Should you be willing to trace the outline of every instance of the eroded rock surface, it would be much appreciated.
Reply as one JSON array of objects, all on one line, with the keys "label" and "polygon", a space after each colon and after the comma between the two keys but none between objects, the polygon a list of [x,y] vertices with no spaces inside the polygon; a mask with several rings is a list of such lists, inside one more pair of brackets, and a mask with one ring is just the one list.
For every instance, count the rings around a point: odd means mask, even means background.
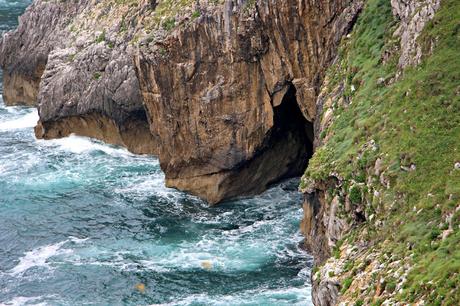
[{"label": "eroded rock surface", "polygon": [[422,46],[416,41],[428,21],[433,18],[440,5],[441,0],[402,1],[404,0],[391,0],[391,2],[393,13],[400,21],[400,25],[394,35],[401,38],[401,55],[399,61],[399,65],[404,68],[406,66],[419,64],[422,56]]},{"label": "eroded rock surface", "polygon": [[[39,1],[32,4],[21,18],[19,28],[13,32],[5,34],[1,44],[0,65],[5,69],[4,97],[7,104],[17,104],[38,105],[40,120],[35,130],[37,137],[47,139],[65,137],[72,133],[97,138],[109,143],[126,146],[131,152],[157,154],[158,143],[149,130],[148,120],[143,104],[138,81],[135,73],[131,48],[128,42],[131,34],[125,31],[119,36],[121,16],[128,16],[129,5],[115,7],[113,2],[69,1]],[[113,18],[107,18],[109,13],[113,13]]]},{"label": "eroded rock surface", "polygon": [[106,0],[97,2],[85,1],[39,1],[24,14],[19,29],[3,38],[0,64],[6,70],[6,100],[12,103],[38,104],[40,121],[36,129],[37,138],[53,138],[66,136],[71,133],[98,138],[108,142],[126,146],[133,152],[158,154],[169,186],[188,191],[214,203],[237,196],[258,193],[277,180],[302,173],[312,152],[313,122],[316,116],[316,98],[325,69],[335,54],[342,36],[349,32],[362,6],[362,1],[313,1],[309,0],[269,1],[193,1],[176,4],[166,1],[117,2]]},{"label": "eroded rock surface", "polygon": [[74,1],[43,1],[39,0],[34,2],[26,11],[24,15],[20,17],[18,28],[14,31],[5,34],[0,41],[0,65],[3,69],[4,75],[4,100],[7,105],[36,105],[39,88],[40,80],[47,63],[49,52],[55,48],[62,46],[66,42],[61,38],[67,35],[65,31],[67,23],[75,17],[87,1],[81,1],[78,3]]},{"label": "eroded rock surface", "polygon": [[[198,21],[183,29],[178,29],[151,48],[143,48],[137,60],[138,74],[145,105],[151,118],[151,131],[161,139],[160,160],[166,175],[167,185],[192,192],[214,203],[235,196],[260,192],[269,184],[283,177],[300,174],[307,163],[313,138],[312,123],[316,115],[315,99],[325,67],[334,55],[341,37],[349,31],[361,7],[361,1],[285,1],[259,1],[254,8],[247,8],[245,4],[229,1],[222,7],[214,11],[202,11]],[[160,48],[161,52],[151,52]]]}]

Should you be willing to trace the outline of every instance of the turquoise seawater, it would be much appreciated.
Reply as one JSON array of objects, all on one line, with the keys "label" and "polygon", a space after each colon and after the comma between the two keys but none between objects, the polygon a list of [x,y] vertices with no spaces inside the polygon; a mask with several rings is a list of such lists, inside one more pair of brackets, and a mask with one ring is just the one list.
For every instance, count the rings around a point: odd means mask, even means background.
[{"label": "turquoise seawater", "polygon": [[0,0],[0,35],[4,31],[9,30],[17,26],[18,16],[22,14],[24,10],[31,2],[31,0]]},{"label": "turquoise seawater", "polygon": [[[298,179],[289,180],[275,186],[259,196],[237,200],[212,208],[193,196],[164,187],[164,177],[157,159],[147,156],[136,156],[119,147],[110,146],[94,140],[74,136],[60,140],[44,141],[35,139],[33,129],[38,117],[36,109],[17,107],[6,107],[0,99],[0,305],[287,305],[311,305],[309,277],[312,259],[298,246],[302,239],[298,229],[301,217],[301,196],[297,191]],[[0,30],[12,29],[17,25],[17,17],[30,2],[0,0]]]}]

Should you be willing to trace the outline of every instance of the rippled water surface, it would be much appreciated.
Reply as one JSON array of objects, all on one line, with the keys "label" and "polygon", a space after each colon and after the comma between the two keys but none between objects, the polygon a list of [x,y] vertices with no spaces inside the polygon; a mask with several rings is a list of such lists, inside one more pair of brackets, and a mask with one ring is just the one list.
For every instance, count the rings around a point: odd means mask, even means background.
[{"label": "rippled water surface", "polygon": [[[147,156],[136,156],[123,149],[76,136],[54,141],[37,141],[33,135],[33,127],[38,117],[36,110],[18,107],[6,107],[0,99],[0,305],[148,305],[155,304],[180,305],[310,305],[309,269],[312,259],[297,246],[302,238],[298,231],[301,214],[301,197],[297,190],[297,180],[285,181],[257,197],[238,200],[211,209],[197,198],[164,187],[164,177],[157,160]],[[16,1],[0,0],[0,30],[15,27],[17,15],[21,13],[29,1]]]},{"label": "rippled water surface", "polygon": [[3,32],[8,30],[17,26],[18,17],[31,2],[31,0],[0,0],[0,34]]}]

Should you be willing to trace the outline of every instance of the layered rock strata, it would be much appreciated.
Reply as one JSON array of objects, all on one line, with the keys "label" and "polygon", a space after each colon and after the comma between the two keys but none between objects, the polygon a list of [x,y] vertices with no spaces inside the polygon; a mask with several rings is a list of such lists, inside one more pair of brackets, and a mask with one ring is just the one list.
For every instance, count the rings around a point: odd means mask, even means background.
[{"label": "layered rock strata", "polygon": [[[324,81],[326,69],[335,58],[338,66],[337,48],[343,37],[350,32],[363,6],[362,0],[330,0],[244,1],[240,0],[175,2],[165,1],[50,1],[38,0],[26,11],[17,30],[4,36],[0,45],[0,65],[4,71],[4,98],[7,104],[39,105],[40,121],[35,130],[39,138],[59,138],[73,133],[97,138],[111,143],[125,146],[133,152],[157,154],[166,176],[166,185],[193,193],[213,203],[234,197],[262,192],[271,182],[302,173],[314,149],[321,148],[328,140],[328,129],[334,121],[334,108],[331,102],[338,100],[343,108],[352,103],[345,80],[340,80],[333,89],[329,88],[329,80]],[[326,262],[326,267],[313,276],[314,302],[318,305],[333,305],[340,301],[342,284],[333,276],[335,272],[343,268],[345,262],[338,260],[336,265],[329,264],[333,249],[346,233],[371,217],[366,212],[366,203],[352,201],[349,188],[345,188],[346,180],[336,173],[329,173],[327,180],[311,180],[303,187],[305,216],[302,226],[307,245],[319,264]],[[391,5],[398,27],[394,35],[400,45],[382,56],[382,63],[392,56],[392,51],[399,52],[398,66],[400,74],[405,67],[419,63],[424,50],[417,40],[423,28],[434,15],[440,4],[437,0],[411,1],[392,0]],[[377,160],[371,170],[385,188],[388,184]],[[355,259],[364,254],[365,244],[346,251],[349,258]],[[328,193],[337,189],[343,201]],[[363,150],[374,147],[375,143],[367,143]]]},{"label": "layered rock strata", "polygon": [[2,37],[0,47],[0,65],[3,70],[3,83],[4,91],[3,96],[4,100],[7,105],[28,105],[33,106],[37,104],[37,100],[40,81],[48,60],[48,55],[50,51],[61,46],[66,42],[61,39],[65,36],[66,24],[79,13],[80,9],[84,6],[86,1],[83,1],[81,6],[72,1],[59,2],[51,1],[35,1],[27,10],[24,15],[20,17],[18,27],[15,31],[7,33]]},{"label": "layered rock strata", "polygon": [[[158,142],[150,132],[147,115],[145,111],[134,66],[129,43],[129,32],[119,36],[121,15],[128,16],[130,7],[126,5],[117,7],[111,2],[107,3],[88,1],[39,1],[34,2],[20,19],[20,23],[18,29],[5,35],[2,39],[0,49],[0,63],[4,71],[4,99],[7,105],[15,104],[38,105],[40,120],[35,130],[37,137],[47,139],[64,137],[74,133],[79,135],[93,137],[113,144],[126,146],[131,152],[157,154]],[[115,14],[113,19],[106,16],[109,12]]]}]

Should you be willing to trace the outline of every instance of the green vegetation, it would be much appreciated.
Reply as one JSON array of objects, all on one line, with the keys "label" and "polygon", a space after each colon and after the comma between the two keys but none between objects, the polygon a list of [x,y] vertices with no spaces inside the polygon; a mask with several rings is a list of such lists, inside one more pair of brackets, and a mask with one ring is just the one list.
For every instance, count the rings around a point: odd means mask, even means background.
[{"label": "green vegetation", "polygon": [[374,306],[378,306],[382,305],[383,301],[379,299],[377,300],[376,300],[370,305]]},{"label": "green vegetation", "polygon": [[346,292],[349,288],[351,285],[353,281],[354,280],[350,277],[349,277],[345,279],[342,284],[341,288],[341,292],[342,294]]},{"label": "green vegetation", "polygon": [[[328,146],[324,146],[319,148],[318,148],[313,157],[309,162],[309,165],[307,169],[304,177],[317,180],[326,179],[329,175],[332,170],[333,162],[331,163],[334,157],[333,154],[334,151]],[[300,183],[302,184],[304,180]],[[301,186],[302,188],[306,186]]]},{"label": "green vegetation", "polygon": [[361,299],[360,299],[356,301],[354,305],[355,306],[360,306],[364,305],[364,301]]},{"label": "green vegetation", "polygon": [[95,72],[93,75],[93,79],[95,80],[99,80],[102,76],[103,75],[99,72]]},{"label": "green vegetation", "polygon": [[[389,0],[369,0],[350,38],[343,41],[340,53],[340,60],[330,68],[328,89],[332,92],[340,82],[345,85],[345,91],[333,102],[334,121],[327,131],[328,140],[314,155],[305,174],[302,184],[311,180],[324,180],[334,171],[347,180],[348,187],[354,182],[364,182],[364,174],[372,182],[370,188],[380,191],[377,219],[386,221],[376,231],[368,221],[368,239],[384,250],[390,250],[392,258],[411,258],[413,268],[410,272],[402,292],[395,292],[396,298],[402,301],[424,301],[429,304],[457,305],[460,300],[460,212],[456,211],[460,202],[460,170],[454,169],[454,164],[460,161],[460,62],[458,58],[460,47],[460,0],[444,0],[434,19],[426,26],[418,41],[422,46],[425,56],[419,65],[405,69],[402,74],[398,75],[399,42],[392,36],[398,24],[392,15]],[[389,189],[383,188],[373,169],[377,157],[381,159],[385,177],[391,185]],[[348,191],[351,202],[361,202],[371,196],[352,187]],[[441,240],[443,232],[449,228],[452,232]],[[390,289],[397,284],[388,284],[386,289]],[[375,143],[374,148],[370,148],[369,143]],[[338,100],[353,102],[344,104]],[[406,170],[413,164],[414,170]],[[383,60],[385,54],[391,54]]]},{"label": "green vegetation", "polygon": [[106,43],[108,47],[112,49],[114,47],[113,43],[107,40],[106,34],[106,30],[104,29],[96,38],[95,42],[97,43],[101,43],[102,42]]},{"label": "green vegetation", "polygon": [[164,30],[169,31],[173,29],[175,27],[176,21],[174,17],[170,17],[166,19],[163,21],[162,26]]},{"label": "green vegetation", "polygon": [[343,271],[346,272],[350,271],[353,267],[354,266],[354,262],[352,260],[348,260],[345,264],[343,268]]},{"label": "green vegetation", "polygon": [[73,62],[75,60],[76,54],[72,54],[68,56],[70,57],[68,58],[70,62]]},{"label": "green vegetation", "polygon": [[343,242],[343,240],[339,240],[341,241],[338,241],[333,249],[332,253],[333,257],[338,259],[339,257],[340,259],[340,247],[342,246]]},{"label": "green vegetation", "polygon": [[396,287],[397,287],[396,280],[392,279],[388,279],[385,288],[385,290],[391,293],[395,291]]},{"label": "green vegetation", "polygon": [[106,38],[106,32],[104,29],[101,34],[98,35],[96,39],[96,43],[98,43],[105,42]]},{"label": "green vegetation", "polygon": [[193,12],[191,17],[193,18],[191,19],[195,19],[201,16],[201,12],[198,10],[194,12]]},{"label": "green vegetation", "polygon": [[115,3],[119,5],[128,4],[137,4],[138,0],[115,0]]},{"label": "green vegetation", "polygon": [[361,192],[360,188],[356,186],[352,186],[354,187],[351,187],[349,192],[349,196],[351,203],[356,204],[361,202],[362,201]]},{"label": "green vegetation", "polygon": [[[163,29],[169,31],[174,28],[176,19],[174,18],[178,15],[181,15],[186,10],[191,8],[196,1],[194,0],[163,0],[159,1],[158,5],[155,9],[153,17],[150,24],[150,27],[153,28],[160,24]],[[200,11],[195,11],[191,13],[191,18],[195,19],[202,15]],[[221,4],[225,1],[221,0],[212,0],[208,3],[216,5]]]},{"label": "green vegetation", "polygon": [[245,3],[244,11],[248,11],[253,8],[255,7],[256,1],[257,0],[247,0],[246,5]]}]

